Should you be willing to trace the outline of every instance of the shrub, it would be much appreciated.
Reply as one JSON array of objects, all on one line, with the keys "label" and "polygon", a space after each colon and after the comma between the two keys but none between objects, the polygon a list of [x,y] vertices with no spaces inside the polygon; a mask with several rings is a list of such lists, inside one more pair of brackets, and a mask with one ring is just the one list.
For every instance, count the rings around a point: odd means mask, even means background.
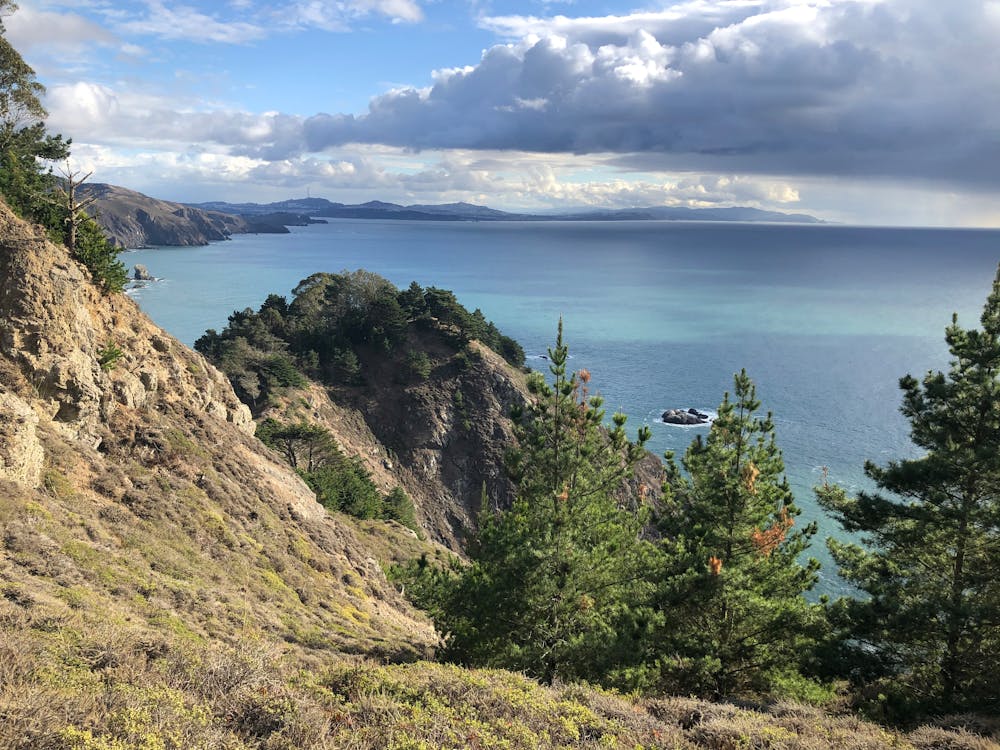
[{"label": "shrub", "polygon": [[429,378],[432,367],[431,362],[427,354],[422,351],[415,351],[411,350],[407,354],[405,362],[406,371],[409,376],[421,380],[425,380]]},{"label": "shrub", "polygon": [[106,345],[98,350],[98,362],[102,371],[112,371],[117,365],[118,361],[124,354],[123,350],[118,347],[114,343],[109,341]]},{"label": "shrub", "polygon": [[414,504],[402,487],[397,486],[383,499],[382,518],[389,520],[394,520],[415,531],[420,531],[416,521]]}]

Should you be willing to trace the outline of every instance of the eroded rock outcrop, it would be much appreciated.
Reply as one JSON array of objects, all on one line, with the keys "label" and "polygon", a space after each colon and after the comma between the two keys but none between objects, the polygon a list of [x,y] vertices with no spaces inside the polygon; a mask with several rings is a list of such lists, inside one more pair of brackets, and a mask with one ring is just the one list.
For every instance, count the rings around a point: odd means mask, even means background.
[{"label": "eroded rock outcrop", "polygon": [[64,250],[47,242],[39,230],[18,221],[4,205],[0,211],[0,347],[34,389],[36,407],[71,437],[87,440],[96,447],[100,441],[101,427],[119,406],[134,409],[166,401],[178,402],[228,421],[249,434],[254,430],[249,411],[233,394],[227,380],[200,356],[182,346],[145,317],[126,295],[105,295],[91,283],[86,269],[70,259]]}]

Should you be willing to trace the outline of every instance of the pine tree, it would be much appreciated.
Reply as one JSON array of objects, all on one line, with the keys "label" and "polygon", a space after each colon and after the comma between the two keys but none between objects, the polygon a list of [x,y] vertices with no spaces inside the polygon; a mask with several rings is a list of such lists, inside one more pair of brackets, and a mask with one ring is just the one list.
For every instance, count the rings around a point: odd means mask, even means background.
[{"label": "pine tree", "polygon": [[839,600],[832,610],[854,650],[854,678],[871,681],[889,703],[882,708],[891,713],[1000,708],[1000,486],[1000,270],[981,316],[981,330],[961,328],[955,315],[944,336],[952,356],[949,372],[928,372],[921,381],[908,375],[899,380],[903,395],[902,412],[910,422],[912,441],[926,452],[921,458],[893,461],[882,467],[869,462],[864,469],[881,491],[850,498],[838,487],[823,487],[819,492],[821,503],[836,516],[846,531],[862,534],[862,545],[829,540],[828,545],[844,577],[860,588],[868,598]]},{"label": "pine tree", "polygon": [[734,401],[726,394],[706,440],[699,435],[683,457],[684,477],[669,453],[663,505],[658,523],[667,555],[660,605],[666,615],[665,628],[652,648],[659,661],[664,688],[715,696],[751,691],[772,691],[778,683],[798,680],[797,666],[809,652],[810,633],[822,623],[820,607],[808,603],[802,595],[814,585],[819,564],[813,560],[802,566],[798,560],[816,529],[814,524],[795,530],[795,520],[799,513],[786,479],[782,457],[776,443],[772,418],[755,416],[760,406],[751,378],[743,371],[735,376]]},{"label": "pine tree", "polygon": [[0,0],[0,192],[8,204],[24,217],[44,224],[53,234],[55,239],[62,239],[64,212],[54,207],[43,198],[57,185],[55,177],[39,163],[37,159],[58,160],[68,158],[70,142],[57,135],[47,135],[43,121],[47,115],[40,98],[46,89],[35,79],[35,72],[5,37],[2,17],[16,11],[18,5],[8,0]]},{"label": "pine tree", "polygon": [[455,569],[442,591],[434,595],[436,624],[447,636],[446,656],[461,662],[520,670],[543,680],[583,678],[600,680],[637,657],[633,640],[637,608],[646,598],[650,545],[640,540],[642,498],[620,499],[624,483],[644,453],[642,446],[650,434],[645,427],[634,444],[625,437],[625,415],[615,414],[610,430],[603,427],[602,399],[588,394],[589,373],[567,374],[567,347],[563,344],[561,321],[556,346],[549,351],[552,386],[539,375],[529,382],[535,400],[531,407],[516,416],[518,447],[508,455],[509,472],[517,484],[517,499],[510,510],[484,510],[478,531],[467,544],[471,565]]}]

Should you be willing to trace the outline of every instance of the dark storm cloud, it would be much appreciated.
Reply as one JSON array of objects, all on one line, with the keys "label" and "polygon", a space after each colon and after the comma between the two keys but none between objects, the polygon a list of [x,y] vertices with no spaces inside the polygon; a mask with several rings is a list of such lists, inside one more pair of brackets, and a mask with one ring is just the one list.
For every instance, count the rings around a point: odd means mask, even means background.
[{"label": "dark storm cloud", "polygon": [[440,72],[430,89],[402,89],[376,97],[363,116],[321,114],[304,120],[301,134],[254,147],[271,158],[352,142],[385,144],[415,149],[511,149],[540,152],[617,153],[628,168],[691,169],[781,174],[854,175],[940,179],[958,182],[1000,184],[1000,90],[995,75],[1000,68],[1000,6],[975,0],[953,4],[916,0],[872,2],[837,1],[829,3],[763,2],[757,4],[695,2],[665,11],[604,19],[493,19],[492,28],[523,39],[487,50],[476,66]]}]

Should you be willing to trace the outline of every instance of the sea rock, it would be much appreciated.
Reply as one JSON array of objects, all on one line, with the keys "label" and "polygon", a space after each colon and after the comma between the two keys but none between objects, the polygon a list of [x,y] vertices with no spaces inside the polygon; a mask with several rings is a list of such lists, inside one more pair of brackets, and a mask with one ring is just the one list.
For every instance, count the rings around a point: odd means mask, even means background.
[{"label": "sea rock", "polygon": [[156,279],[150,274],[145,266],[141,264],[136,264],[133,269],[133,279],[139,281],[152,281]]},{"label": "sea rock", "polygon": [[694,409],[683,410],[681,409],[669,409],[662,413],[662,421],[668,424],[683,425],[695,425],[706,424],[709,422],[707,415],[701,413]]}]

